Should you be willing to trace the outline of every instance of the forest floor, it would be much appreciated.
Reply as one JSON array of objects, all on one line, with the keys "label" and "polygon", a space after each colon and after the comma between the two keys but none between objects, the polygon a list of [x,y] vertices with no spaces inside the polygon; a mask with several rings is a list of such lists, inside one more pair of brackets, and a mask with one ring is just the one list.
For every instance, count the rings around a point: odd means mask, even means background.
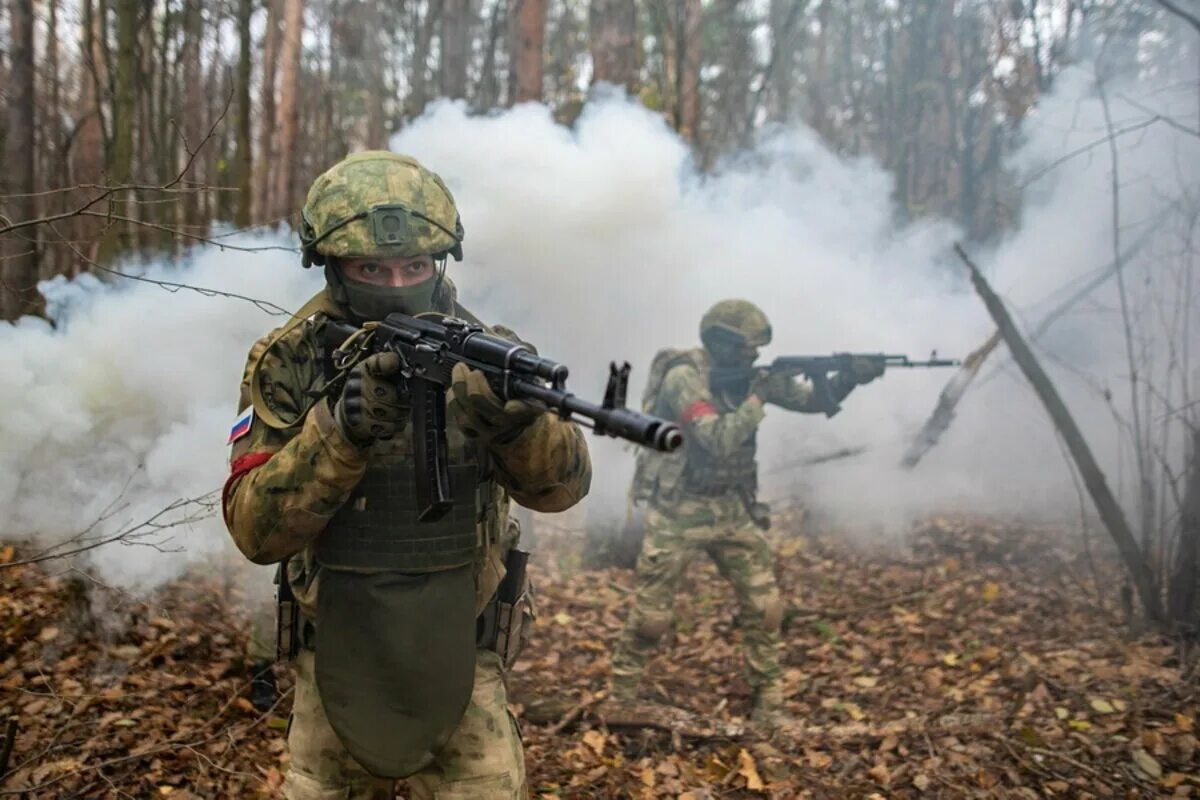
[{"label": "forest floor", "polygon": [[[785,662],[788,709],[799,722],[792,734],[765,740],[742,728],[750,693],[741,673],[733,594],[709,564],[695,564],[679,598],[677,629],[648,673],[647,693],[682,709],[657,731],[602,722],[609,647],[621,630],[633,581],[629,569],[580,570],[580,536],[542,533],[534,573],[539,592],[536,633],[511,678],[511,697],[522,721],[532,796],[547,798],[671,797],[689,800],[744,797],[1135,797],[1200,795],[1196,731],[1200,681],[1180,668],[1178,648],[1158,638],[1133,636],[1120,612],[1121,572],[1104,557],[1093,565],[1077,551],[1077,533],[993,520],[939,517],[916,526],[901,549],[852,546],[830,535],[802,535],[785,523],[773,535],[788,612]],[[246,701],[245,626],[236,622],[243,599],[236,581],[197,571],[142,598],[40,566],[0,566],[0,719],[14,716],[20,727],[0,794],[40,798],[231,798],[277,796],[287,758],[284,743],[290,680],[275,711],[261,715]],[[21,557],[12,546],[0,548],[0,565]]]}]

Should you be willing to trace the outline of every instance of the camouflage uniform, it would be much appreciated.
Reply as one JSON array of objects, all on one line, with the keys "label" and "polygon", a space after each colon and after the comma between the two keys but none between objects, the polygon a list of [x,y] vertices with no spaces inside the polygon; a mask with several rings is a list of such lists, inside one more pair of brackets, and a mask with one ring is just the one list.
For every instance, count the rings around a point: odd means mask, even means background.
[{"label": "camouflage uniform", "polygon": [[[284,794],[293,800],[392,797],[394,780],[371,775],[350,753],[326,713],[333,714],[318,690],[319,666],[311,643],[322,634],[318,609],[322,580],[331,592],[339,573],[321,563],[322,534],[347,506],[368,471],[411,462],[411,438],[406,421],[394,437],[363,446],[352,441],[336,419],[333,397],[315,397],[311,390],[323,383],[327,358],[325,326],[347,314],[332,278],[331,289],[312,300],[302,317],[267,337],[252,350],[241,395],[241,407],[255,406],[249,432],[236,440],[232,455],[232,473],[224,493],[224,515],[234,541],[246,557],[260,565],[283,561],[304,621],[301,650],[295,661],[297,683],[288,737],[291,758]],[[534,415],[512,438],[481,443],[452,419],[448,432],[452,460],[472,455],[489,463],[491,477],[476,493],[474,558],[470,570],[476,616],[489,605],[504,574],[505,554],[516,543],[517,529],[508,519],[510,498],[534,510],[549,512],[567,509],[586,494],[590,481],[590,460],[580,429],[546,412]],[[523,757],[515,723],[508,712],[501,659],[495,652],[476,650],[473,683],[456,728],[419,771],[406,774],[414,798],[525,798]],[[335,184],[334,197],[367,208],[391,202],[388,196],[406,188],[412,162],[392,154],[374,153],[352,157],[317,180],[306,213],[318,189]],[[442,193],[411,193],[404,199],[414,211],[408,221],[425,241],[439,237],[433,224],[420,228],[420,219],[446,220],[443,231],[456,216],[437,204],[448,191],[437,181]],[[342,253],[370,252],[379,242],[355,241],[370,234],[365,222],[345,225],[332,239]],[[432,298],[433,311],[469,315],[454,299],[452,286],[445,284]],[[454,251],[462,229],[455,223],[456,236],[419,252]],[[355,196],[355,177],[376,190],[374,196]],[[431,173],[421,172],[418,186],[429,190]],[[422,608],[436,624],[442,609]],[[379,705],[391,705],[391,697],[378,697]]]},{"label": "camouflage uniform", "polygon": [[[713,559],[721,575],[732,584],[739,604],[738,626],[743,636],[746,678],[753,690],[756,713],[772,714],[781,706],[780,628],[783,609],[769,545],[748,511],[747,502],[754,503],[756,432],[764,416],[763,402],[789,410],[809,413],[824,410],[815,403],[810,385],[792,380],[771,380],[738,397],[714,396],[709,379],[714,365],[711,347],[686,351],[664,351],[656,356],[644,404],[646,411],[681,423],[685,430],[685,447],[675,454],[641,453],[633,491],[634,500],[648,502],[645,537],[636,568],[636,596],[627,624],[612,657],[612,694],[616,701],[632,700],[659,640],[673,625],[674,599],[690,561],[703,554]],[[702,336],[721,319],[744,340],[744,360],[751,364],[757,348],[770,341],[770,329],[765,316],[749,302],[733,300],[720,303],[704,317]]]}]

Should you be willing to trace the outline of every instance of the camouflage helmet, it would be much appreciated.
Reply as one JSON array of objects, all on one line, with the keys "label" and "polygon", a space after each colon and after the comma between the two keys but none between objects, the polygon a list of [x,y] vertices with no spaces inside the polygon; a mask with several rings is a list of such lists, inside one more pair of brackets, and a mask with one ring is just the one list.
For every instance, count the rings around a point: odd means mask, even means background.
[{"label": "camouflage helmet", "polygon": [[710,349],[714,341],[734,341],[741,345],[753,347],[762,347],[769,343],[772,337],[771,326],[764,312],[752,303],[742,299],[727,299],[717,303],[705,313],[700,324],[701,339]]},{"label": "camouflage helmet", "polygon": [[410,157],[386,151],[368,151],[349,156],[318,177],[311,186],[302,213],[301,238],[304,250],[304,265],[324,265],[326,256],[407,258],[427,254],[439,258],[452,254],[457,261],[462,259],[463,229],[453,197],[441,178]]}]

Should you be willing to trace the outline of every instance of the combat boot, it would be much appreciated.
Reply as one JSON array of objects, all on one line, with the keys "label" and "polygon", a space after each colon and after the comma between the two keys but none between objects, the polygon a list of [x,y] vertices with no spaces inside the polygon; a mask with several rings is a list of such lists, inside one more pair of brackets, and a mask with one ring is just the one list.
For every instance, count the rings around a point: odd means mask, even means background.
[{"label": "combat boot", "polygon": [[278,687],[273,669],[273,661],[255,661],[250,668],[252,679],[250,690],[250,700],[252,705],[261,712],[265,712],[273,708],[277,703],[279,699]]},{"label": "combat boot", "polygon": [[779,733],[790,733],[798,730],[800,722],[785,711],[782,690],[777,684],[758,688],[754,693],[750,724],[769,737]]},{"label": "combat boot", "polygon": [[620,703],[629,704],[637,701],[640,682],[640,676],[613,675],[611,681],[608,693],[608,701],[612,703]]}]

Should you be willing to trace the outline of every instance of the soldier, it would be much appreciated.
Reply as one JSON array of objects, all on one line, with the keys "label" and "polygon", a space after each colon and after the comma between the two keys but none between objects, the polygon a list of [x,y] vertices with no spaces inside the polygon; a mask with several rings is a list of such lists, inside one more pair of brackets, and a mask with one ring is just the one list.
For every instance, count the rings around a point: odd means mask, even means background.
[{"label": "soldier", "polygon": [[292,800],[393,797],[395,778],[407,778],[413,798],[525,798],[524,761],[517,728],[507,708],[503,671],[517,644],[510,639],[496,653],[488,636],[496,595],[518,532],[508,521],[509,499],[540,512],[564,511],[587,494],[591,472],[588,450],[578,426],[522,402],[498,400],[482,373],[457,364],[449,394],[448,433],[454,506],[440,521],[418,523],[409,415],[397,387],[399,359],[393,352],[368,356],[351,369],[340,388],[331,364],[330,319],[364,324],[393,312],[441,312],[472,320],[443,276],[446,257],[461,260],[463,231],[453,198],[440,178],[409,157],[369,151],[346,158],[314,181],[303,210],[302,241],[305,265],[323,265],[328,287],[251,353],[240,403],[245,410],[233,428],[231,470],[222,501],[227,525],[242,554],[259,564],[282,562],[299,612],[296,686],[288,737],[290,757],[284,792]]},{"label": "soldier", "polygon": [[[685,431],[685,447],[674,454],[639,453],[632,494],[635,503],[647,502],[645,518],[646,533],[636,568],[636,601],[612,658],[611,699],[618,703],[634,701],[645,668],[659,640],[672,625],[675,594],[691,559],[702,552],[712,558],[721,574],[732,583],[739,605],[738,623],[743,636],[746,677],[753,691],[752,720],[770,729],[784,722],[780,664],[780,628],[783,610],[768,542],[758,528],[769,525],[765,506],[756,502],[756,432],[768,403],[799,412],[825,411],[806,382],[778,375],[755,380],[737,396],[710,389],[710,376],[715,368],[744,369],[754,364],[759,349],[771,340],[771,328],[764,313],[748,301],[732,299],[718,302],[704,315],[699,329],[704,348],[662,351],[654,358],[643,403],[645,411],[679,422]],[[850,370],[829,379],[836,400],[882,374],[881,366],[863,358]]]}]

